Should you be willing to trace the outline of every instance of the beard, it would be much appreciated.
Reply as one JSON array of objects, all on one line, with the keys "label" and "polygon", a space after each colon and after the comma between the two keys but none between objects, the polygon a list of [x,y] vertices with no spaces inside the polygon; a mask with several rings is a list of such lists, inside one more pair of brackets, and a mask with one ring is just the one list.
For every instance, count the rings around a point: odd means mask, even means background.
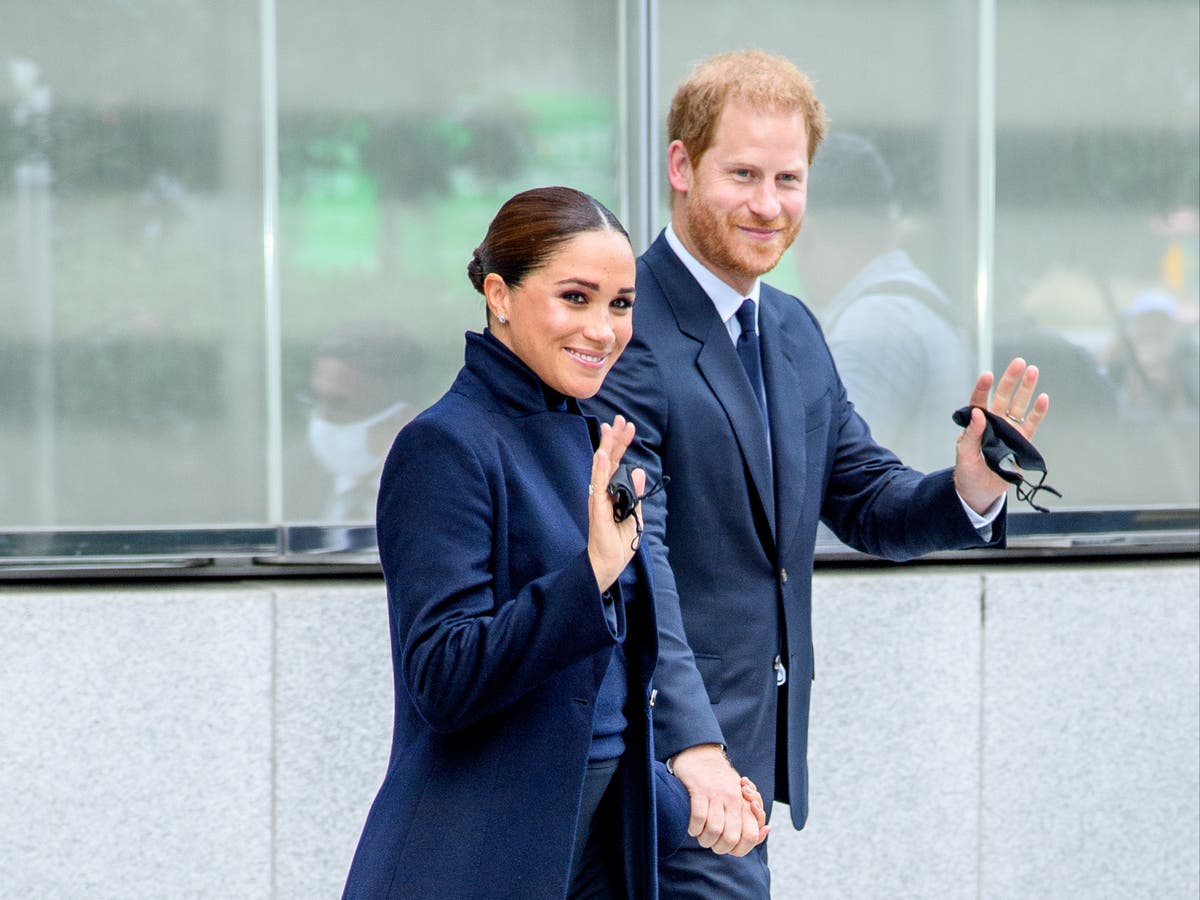
[{"label": "beard", "polygon": [[[712,207],[700,192],[693,190],[686,196],[685,213],[688,232],[702,259],[711,267],[752,280],[772,270],[798,235],[802,222],[782,215],[771,220],[760,220],[748,214],[741,223]],[[774,239],[765,244],[753,242],[737,232],[738,225],[756,228],[777,229],[778,233]]]}]

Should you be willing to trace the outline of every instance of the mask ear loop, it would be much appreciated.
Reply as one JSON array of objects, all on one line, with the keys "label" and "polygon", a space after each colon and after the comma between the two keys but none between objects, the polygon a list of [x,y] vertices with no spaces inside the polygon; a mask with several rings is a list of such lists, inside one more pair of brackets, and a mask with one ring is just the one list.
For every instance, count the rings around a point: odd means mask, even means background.
[{"label": "mask ear loop", "polygon": [[1062,497],[1061,493],[1051,486],[1044,484],[1046,473],[1043,471],[1039,480],[1036,484],[1023,477],[1020,483],[1015,484],[1015,492],[1018,499],[1027,503],[1034,509],[1043,513],[1050,513],[1049,509],[1034,502],[1033,498],[1040,491],[1044,490],[1060,498]]},{"label": "mask ear loop", "polygon": [[635,535],[631,542],[631,550],[636,552],[640,544],[640,539],[643,533],[643,527],[641,518],[637,508],[642,501],[663,490],[670,481],[670,476],[663,475],[658,482],[639,496],[629,510],[629,514],[633,514],[635,521]]}]

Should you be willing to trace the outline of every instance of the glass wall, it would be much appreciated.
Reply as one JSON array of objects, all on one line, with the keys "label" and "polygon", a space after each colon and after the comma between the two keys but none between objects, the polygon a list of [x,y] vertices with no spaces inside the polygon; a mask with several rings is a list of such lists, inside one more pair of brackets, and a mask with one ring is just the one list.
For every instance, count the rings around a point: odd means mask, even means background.
[{"label": "glass wall", "polygon": [[[879,438],[921,469],[951,464],[954,433],[948,412],[961,403],[980,362],[1000,367],[1017,354],[1039,365],[1054,408],[1038,439],[1066,505],[1078,508],[1198,503],[1198,226],[1200,3],[1170,1],[999,0],[996,4],[922,1],[783,4],[763,1],[736,7],[664,0],[659,95],[662,116],[674,85],[697,59],[731,46],[756,45],[789,56],[814,79],[831,119],[830,138],[813,165],[805,230],[770,281],[795,289],[819,314],[848,390]],[[979,134],[994,135],[994,144],[980,146]]]},{"label": "glass wall", "polygon": [[259,18],[254,5],[235,2],[9,2],[0,8],[0,300],[0,528],[135,526],[262,521],[264,513],[264,433]]},{"label": "glass wall", "polygon": [[620,19],[616,2],[537,0],[514,5],[460,0],[432,9],[424,2],[333,4],[296,0],[279,4],[280,265],[283,325],[284,471],[283,513],[288,521],[373,519],[379,462],[397,429],[445,390],[462,361],[463,332],[482,328],[485,306],[466,278],[466,264],[500,204],[518,190],[549,183],[574,185],[620,210]]},{"label": "glass wall", "polygon": [[[922,469],[950,464],[955,430],[950,418],[980,366],[1019,353],[1040,365],[1055,408],[1040,438],[1065,510],[1135,510],[1200,504],[1197,330],[1200,3],[1195,0],[829,0],[724,4],[703,0],[536,0],[514,5],[458,0],[443,3],[186,0],[145,4],[0,1],[0,533],[370,523],[380,457],[398,427],[445,389],[461,361],[463,331],[481,327],[484,306],[465,278],[465,263],[498,205],[518,189],[561,182],[595,193],[645,237],[666,223],[662,122],[674,86],[696,60],[729,47],[757,46],[789,56],[812,76],[832,122],[812,172],[808,216],[797,244],[767,280],[800,296],[819,313],[846,384],[879,438]],[[1062,515],[1035,524],[1052,532]]]},{"label": "glass wall", "polygon": [[995,96],[996,101],[995,344],[997,357],[1022,347],[1043,362],[1056,407],[1039,440],[1050,457],[1068,462],[1056,468],[1054,482],[1073,503],[1125,505],[1196,504],[1199,490],[1200,422],[1198,415],[1200,284],[1197,277],[1200,194],[1200,4],[1193,2],[1099,2],[1004,0],[997,9]]},{"label": "glass wall", "polygon": [[[465,277],[465,265],[500,202],[520,189],[550,182],[579,186],[620,210],[621,16],[616,2],[540,0],[509,8],[477,0],[442,4],[281,2],[277,5],[193,0],[140,4],[112,1],[87,3],[0,3],[0,108],[0,270],[14,275],[0,280],[0,420],[0,529],[210,525],[372,519],[379,458],[402,423],[443,392],[461,361],[463,331],[481,326],[484,305]],[[275,131],[279,158],[263,161],[264,135]],[[277,167],[278,191],[264,190],[264,170]],[[273,51],[278,64],[263,79],[263,60]]]}]

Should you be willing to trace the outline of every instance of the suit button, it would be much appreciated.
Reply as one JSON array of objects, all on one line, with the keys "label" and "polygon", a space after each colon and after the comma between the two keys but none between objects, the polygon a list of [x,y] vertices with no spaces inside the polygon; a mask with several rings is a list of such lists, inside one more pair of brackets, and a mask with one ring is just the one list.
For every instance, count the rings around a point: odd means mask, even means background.
[{"label": "suit button", "polygon": [[786,569],[781,568],[780,573],[780,579],[783,584],[786,584],[788,580],[788,574]]}]

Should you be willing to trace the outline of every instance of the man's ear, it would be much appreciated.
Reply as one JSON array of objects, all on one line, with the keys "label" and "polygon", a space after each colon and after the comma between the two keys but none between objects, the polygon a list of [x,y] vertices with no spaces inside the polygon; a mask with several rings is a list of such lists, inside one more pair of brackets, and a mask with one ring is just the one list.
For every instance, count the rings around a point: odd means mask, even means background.
[{"label": "man's ear", "polygon": [[488,273],[483,282],[483,291],[488,308],[493,317],[500,319],[510,319],[510,312],[509,307],[511,300],[509,289],[502,277],[495,273]]},{"label": "man's ear", "polygon": [[684,144],[676,139],[669,144],[667,152],[667,174],[670,185],[674,191],[685,194],[691,189],[694,176],[693,163]]}]

